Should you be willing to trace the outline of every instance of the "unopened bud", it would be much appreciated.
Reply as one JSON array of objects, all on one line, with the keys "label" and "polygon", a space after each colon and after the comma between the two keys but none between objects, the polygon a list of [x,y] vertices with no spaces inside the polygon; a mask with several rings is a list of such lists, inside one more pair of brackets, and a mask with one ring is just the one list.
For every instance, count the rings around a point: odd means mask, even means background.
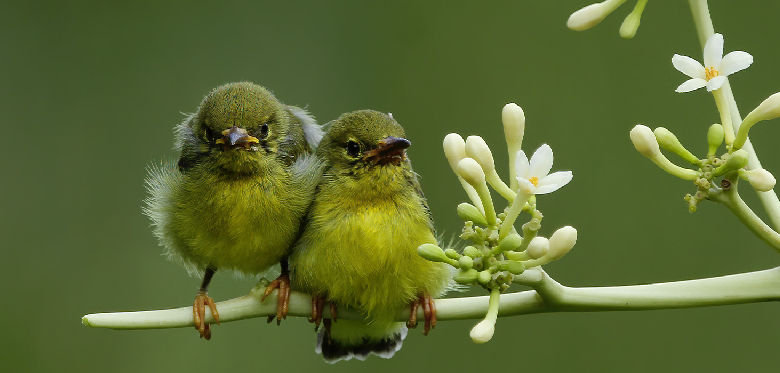
[{"label": "unopened bud", "polygon": [[698,165],[700,163],[699,159],[684,147],[673,133],[664,127],[658,127],[653,131],[659,145],[665,149],[673,152],[677,154],[685,160],[694,165]]},{"label": "unopened bud", "polygon": [[734,148],[741,148],[747,140],[748,131],[752,126],[760,121],[770,120],[780,117],[780,91],[767,98],[745,117],[739,128],[736,138],[733,144]]},{"label": "unopened bud", "polygon": [[768,171],[762,168],[747,171],[743,170],[739,170],[739,177],[748,181],[755,190],[762,192],[766,192],[772,190],[776,184],[776,180],[772,174]]},{"label": "unopened bud", "polygon": [[441,248],[436,245],[432,244],[423,244],[418,247],[417,251],[420,256],[430,261],[437,262],[454,263],[458,263],[452,259],[448,258],[445,253]]},{"label": "unopened bud", "polygon": [[463,251],[463,254],[472,258],[482,257],[482,253],[477,249],[473,246],[466,246]]},{"label": "unopened bud", "polygon": [[636,149],[644,156],[652,159],[660,153],[659,144],[653,132],[649,127],[642,125],[636,125],[630,132],[630,137]]},{"label": "unopened bud", "polygon": [[533,259],[537,259],[542,257],[546,255],[549,250],[550,243],[548,239],[544,237],[538,236],[532,239],[528,247],[525,252],[529,258]]},{"label": "unopened bud", "polygon": [[522,273],[525,269],[524,265],[520,262],[514,261],[503,261],[498,264],[498,269],[502,271],[507,271],[513,274],[518,275]]},{"label": "unopened bud", "polygon": [[545,258],[549,258],[550,261],[559,259],[571,250],[576,243],[577,237],[577,233],[576,229],[570,226],[565,226],[555,231],[549,239],[549,250]]},{"label": "unopened bud", "polygon": [[486,186],[485,175],[480,165],[474,159],[470,158],[465,158],[460,160],[457,166],[458,174],[467,182],[478,191],[481,187]]},{"label": "unopened bud", "polygon": [[747,152],[743,149],[740,149],[730,154],[728,158],[725,163],[715,169],[712,173],[713,177],[718,177],[723,175],[728,172],[740,169],[744,167],[748,164],[749,156]]},{"label": "unopened bud", "polygon": [[723,142],[725,132],[721,124],[716,123],[710,126],[708,130],[707,138],[708,144],[708,156],[713,156],[717,150]]},{"label": "unopened bud", "polygon": [[567,22],[567,27],[572,30],[577,31],[581,31],[586,30],[598,24],[609,14],[627,0],[608,0],[603,2],[589,5],[571,14]]},{"label": "unopened bud", "polygon": [[470,136],[466,139],[465,146],[466,155],[479,163],[485,174],[489,174],[495,170],[494,160],[491,152],[487,144],[480,136]]},{"label": "unopened bud", "polygon": [[477,280],[478,276],[479,276],[479,272],[473,269],[469,269],[467,270],[460,270],[453,278],[455,282],[465,285],[470,284]]}]

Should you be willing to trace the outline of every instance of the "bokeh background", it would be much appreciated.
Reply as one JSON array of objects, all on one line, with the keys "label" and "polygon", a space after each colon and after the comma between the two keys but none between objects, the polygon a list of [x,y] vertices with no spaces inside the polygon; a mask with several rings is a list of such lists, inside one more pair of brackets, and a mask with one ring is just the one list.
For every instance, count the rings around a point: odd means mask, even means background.
[{"label": "bokeh background", "polygon": [[[545,235],[566,224],[579,229],[578,246],[563,259],[545,267],[554,278],[569,286],[599,286],[672,281],[766,269],[778,265],[778,254],[761,243],[722,207],[708,202],[690,215],[682,198],[695,187],[665,174],[634,150],[627,133],[636,123],[668,127],[697,155],[706,152],[706,127],[719,120],[712,97],[703,90],[679,95],[673,90],[687,78],[670,65],[674,52],[700,58],[701,54],[686,1],[649,3],[637,36],[629,42],[618,37],[618,27],[634,3],[626,4],[592,30],[577,33],[564,28],[569,14],[588,3],[584,1],[518,1],[474,2],[439,1],[351,2],[258,1],[254,2],[4,2],[0,7],[0,117],[3,134],[0,161],[0,258],[2,286],[0,357],[4,371],[54,372],[223,371],[467,371],[487,368],[516,371],[755,371],[776,369],[780,305],[773,303],[664,311],[551,314],[501,318],[492,342],[475,346],[467,335],[476,320],[443,322],[428,338],[413,330],[396,357],[327,365],[313,352],[315,335],[305,319],[287,320],[280,328],[257,318],[215,326],[213,341],[205,342],[191,329],[120,331],[86,328],[79,321],[85,313],[166,308],[190,304],[200,281],[164,258],[141,211],[146,166],[172,156],[172,128],[216,85],[246,79],[269,87],[282,102],[307,107],[323,124],[343,112],[369,108],[394,113],[413,143],[410,154],[440,230],[453,236],[462,228],[454,207],[466,199],[441,152],[441,140],[450,132],[482,135],[492,147],[499,170],[507,170],[500,117],[503,104],[516,101],[526,111],[527,125],[524,147],[529,153],[545,142],[555,150],[555,169],[574,171],[574,181],[554,194],[540,198]],[[780,2],[751,1],[711,3],[715,29],[725,35],[725,50],[748,50],[756,58],[753,66],[730,79],[743,115],[780,88],[777,20]],[[776,143],[780,133],[776,122],[754,126],[752,140],[767,170],[780,172]],[[244,295],[257,279],[217,274],[209,292],[218,300]],[[742,187],[744,197],[760,211],[750,187]]]}]

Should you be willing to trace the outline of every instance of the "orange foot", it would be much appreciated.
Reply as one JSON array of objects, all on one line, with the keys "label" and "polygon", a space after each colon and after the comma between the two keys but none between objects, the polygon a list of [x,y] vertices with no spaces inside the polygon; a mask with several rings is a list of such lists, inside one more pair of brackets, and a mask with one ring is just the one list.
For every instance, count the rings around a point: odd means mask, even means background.
[{"label": "orange foot", "polygon": [[417,311],[420,305],[422,305],[425,319],[423,334],[427,336],[431,329],[435,328],[437,319],[436,314],[436,308],[434,300],[429,294],[422,294],[410,304],[410,316],[406,326],[409,328],[416,328],[417,324]]},{"label": "orange foot", "polygon": [[277,325],[280,325],[282,319],[286,319],[289,310],[290,286],[290,281],[289,277],[286,273],[282,273],[279,277],[270,283],[266,288],[263,296],[261,302],[265,300],[265,298],[273,292],[273,290],[278,288],[277,303],[277,314],[268,316],[268,323],[272,322],[276,317],[277,321]]},{"label": "orange foot", "polygon": [[205,322],[205,308],[207,304],[213,317],[219,326],[219,315],[214,300],[203,291],[199,291],[195,299],[193,306],[193,316],[195,327],[199,332],[201,338],[204,338],[210,341],[211,335],[210,325]]},{"label": "orange foot", "polygon": [[[320,325],[323,321],[323,311],[324,305],[326,301],[324,297],[315,295],[312,295],[312,316],[308,319],[310,323],[315,323],[315,331],[318,330]],[[330,320],[337,323],[337,307],[335,303],[329,303],[329,308],[331,316],[331,319],[325,319],[325,326],[328,332],[330,328]]]}]

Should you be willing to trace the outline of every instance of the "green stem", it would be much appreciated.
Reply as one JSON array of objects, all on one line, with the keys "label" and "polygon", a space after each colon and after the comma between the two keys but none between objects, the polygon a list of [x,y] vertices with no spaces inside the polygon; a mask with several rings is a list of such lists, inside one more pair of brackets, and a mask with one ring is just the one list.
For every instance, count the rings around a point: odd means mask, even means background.
[{"label": "green stem", "polygon": [[[527,270],[529,274],[541,272],[542,276],[533,279],[536,290],[504,294],[500,296],[499,317],[553,312],[644,310],[684,308],[776,301],[780,301],[780,267],[767,270],[705,279],[631,286],[573,288],[561,285],[541,271]],[[164,310],[91,314],[83,316],[82,322],[85,326],[116,329],[155,329],[185,327],[193,327],[192,305],[180,308]],[[217,303],[221,323],[276,314],[276,297],[274,293],[261,303],[263,287],[255,288],[249,295]],[[436,299],[437,320],[483,319],[489,308],[488,296]],[[289,316],[307,317],[311,316],[311,299],[309,295],[293,292],[290,299]],[[339,319],[360,320],[363,316],[349,307],[339,307]],[[409,320],[408,307],[397,315],[396,321]],[[207,322],[214,322],[207,309]],[[418,318],[425,317],[420,309]],[[324,317],[330,316],[326,308]],[[524,274],[515,278],[524,279]]]},{"label": "green stem", "polygon": [[[706,0],[689,0],[689,4],[692,12],[695,25],[700,43],[703,48],[710,36],[714,35],[714,29]],[[780,202],[774,190],[757,193],[767,213],[772,224],[776,229],[780,229]],[[720,89],[728,106],[735,132],[738,132],[740,124],[742,120],[739,110],[728,80],[727,80]],[[748,170],[757,169],[762,167],[749,139],[747,139],[742,149],[745,149],[749,155]]]},{"label": "green stem", "polygon": [[780,234],[774,230],[760,219],[739,196],[736,185],[734,182],[731,189],[724,191],[717,191],[711,190],[709,198],[724,205],[752,232],[760,239],[779,252],[780,252]]},{"label": "green stem", "polygon": [[735,131],[732,122],[732,118],[730,114],[729,104],[728,103],[723,88],[712,91],[721,119],[721,123],[725,133],[725,141],[727,148],[731,148],[735,139]]}]

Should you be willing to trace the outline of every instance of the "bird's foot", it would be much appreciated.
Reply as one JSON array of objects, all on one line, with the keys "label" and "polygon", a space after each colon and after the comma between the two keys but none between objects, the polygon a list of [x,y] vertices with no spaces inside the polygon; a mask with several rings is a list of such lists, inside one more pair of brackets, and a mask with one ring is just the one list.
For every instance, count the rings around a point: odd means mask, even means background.
[{"label": "bird's foot", "polygon": [[[326,302],[325,298],[323,296],[313,295],[312,298],[312,316],[308,320],[310,322],[315,324],[315,331],[318,330],[320,325],[323,321],[323,309]],[[329,308],[331,316],[331,319],[326,319],[324,324],[329,334],[330,324],[330,320],[337,323],[337,307],[335,303],[329,302]]]},{"label": "bird's foot", "polygon": [[277,325],[280,325],[282,319],[286,319],[289,309],[289,300],[291,291],[290,286],[290,277],[285,273],[283,273],[266,287],[263,297],[261,298],[261,302],[265,300],[266,297],[272,293],[274,289],[278,289],[277,300],[277,314],[268,316],[267,322],[271,323],[276,317],[277,321]]},{"label": "bird's foot", "polygon": [[425,320],[424,325],[423,334],[427,336],[430,330],[436,326],[437,317],[436,316],[436,308],[434,300],[429,294],[420,294],[418,298],[410,304],[410,316],[406,326],[409,328],[416,328],[417,324],[417,311],[420,306],[422,306]]},{"label": "bird's foot", "polygon": [[199,332],[201,338],[204,338],[210,341],[211,335],[210,325],[205,322],[205,307],[208,306],[214,319],[219,326],[219,315],[214,300],[204,291],[199,291],[193,303],[193,314],[194,326]]}]

